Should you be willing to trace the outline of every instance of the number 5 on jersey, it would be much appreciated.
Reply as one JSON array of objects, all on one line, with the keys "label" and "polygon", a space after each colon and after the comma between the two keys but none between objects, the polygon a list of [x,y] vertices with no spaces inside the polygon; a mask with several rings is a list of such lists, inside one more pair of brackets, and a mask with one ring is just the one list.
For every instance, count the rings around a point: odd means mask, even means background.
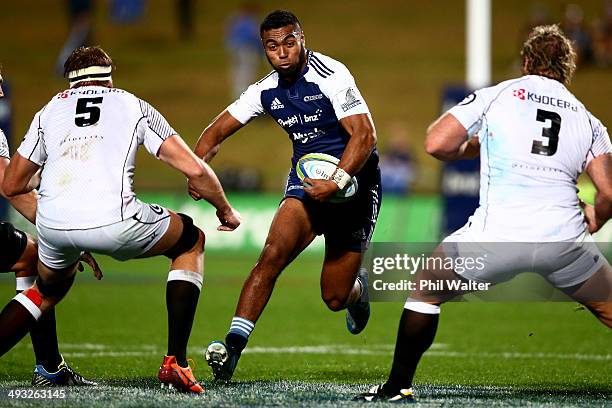
[{"label": "number 5 on jersey", "polygon": [[98,97],[94,98],[84,98],[78,99],[76,106],[76,110],[75,123],[78,127],[84,127],[92,125],[99,121],[101,112],[99,107],[94,105],[100,105],[103,101],[103,97]]}]

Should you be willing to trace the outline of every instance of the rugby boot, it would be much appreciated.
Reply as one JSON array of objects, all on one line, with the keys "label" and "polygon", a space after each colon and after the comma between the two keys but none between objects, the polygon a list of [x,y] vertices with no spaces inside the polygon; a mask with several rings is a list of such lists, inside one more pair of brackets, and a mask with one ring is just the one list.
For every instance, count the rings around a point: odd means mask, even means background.
[{"label": "rugby boot", "polygon": [[368,274],[366,268],[361,268],[357,278],[361,285],[362,290],[360,298],[357,302],[347,307],[346,314],[346,324],[348,331],[352,334],[359,334],[367,325],[370,315],[370,308],[368,292]]},{"label": "rugby boot", "polygon": [[416,402],[412,388],[406,389],[401,389],[398,394],[394,395],[388,395],[384,392],[382,383],[372,387],[368,392],[360,394],[352,400],[354,401],[369,402],[379,402],[402,403],[414,403]]},{"label": "rugby boot", "polygon": [[35,365],[31,384],[34,386],[94,386],[98,385],[97,383],[85,378],[69,366],[65,361],[62,355],[62,360],[58,367],[57,371],[53,372],[48,372],[43,365]]},{"label": "rugby boot", "polygon": [[178,365],[175,356],[164,356],[164,358],[158,374],[158,378],[162,384],[162,388],[166,388],[176,390],[180,392],[198,394],[202,394],[204,391],[203,387],[198,383],[194,376],[190,367],[182,367]]},{"label": "rugby boot", "polygon": [[212,369],[215,380],[227,382],[230,381],[240,358],[240,353],[239,353],[221,341],[214,341],[209,344],[205,353],[205,358],[208,364]]}]

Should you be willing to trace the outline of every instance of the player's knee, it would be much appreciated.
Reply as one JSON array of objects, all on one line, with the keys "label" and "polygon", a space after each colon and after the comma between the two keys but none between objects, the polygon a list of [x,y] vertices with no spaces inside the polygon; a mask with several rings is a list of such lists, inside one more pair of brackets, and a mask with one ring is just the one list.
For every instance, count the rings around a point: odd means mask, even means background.
[{"label": "player's knee", "polygon": [[76,275],[74,272],[71,276],[62,279],[55,282],[50,282],[39,275],[36,279],[36,288],[39,293],[51,303],[55,303],[66,295],[73,283]]},{"label": "player's knee", "polygon": [[36,284],[21,290],[17,288],[19,293],[13,299],[26,308],[29,313],[33,316],[35,320],[39,320],[41,316],[50,310],[63,298],[70,288],[75,278],[75,273],[73,275],[57,282],[50,283],[45,281],[39,275],[36,279]]},{"label": "player's knee", "polygon": [[325,303],[330,310],[335,312],[343,310],[346,307],[347,297],[343,297],[333,293],[329,294],[323,293],[322,298]]},{"label": "player's knee", "polygon": [[260,265],[266,265],[271,267],[271,269],[275,270],[280,268],[281,269],[285,266],[288,256],[285,250],[282,249],[278,244],[272,243],[266,243],[259,262]]},{"label": "player's knee", "polygon": [[185,253],[192,251],[199,253],[204,252],[205,238],[203,231],[193,224],[193,219],[185,214],[178,213],[182,220],[183,224],[183,229],[181,234],[174,246],[167,251],[164,255],[173,260]]},{"label": "player's knee", "polygon": [[17,302],[21,304],[32,316],[37,321],[45,311],[45,305],[49,305],[49,302],[44,302],[45,296],[41,293],[37,287],[31,287],[17,294],[13,299]]}]

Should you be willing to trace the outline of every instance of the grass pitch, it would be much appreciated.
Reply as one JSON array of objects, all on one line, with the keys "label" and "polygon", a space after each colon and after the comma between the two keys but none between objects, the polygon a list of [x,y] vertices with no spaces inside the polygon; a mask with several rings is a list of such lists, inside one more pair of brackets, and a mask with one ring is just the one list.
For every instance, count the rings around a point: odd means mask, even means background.
[{"label": "grass pitch", "polygon": [[[215,384],[203,357],[203,350],[212,339],[223,338],[231,319],[242,283],[257,255],[207,254],[205,284],[191,338],[189,353],[196,363],[195,376],[206,384],[207,395],[197,398],[166,393],[160,389],[156,376],[166,345],[166,316],[164,300],[167,261],[160,259],[120,263],[103,258],[105,278],[99,283],[86,273],[81,274],[71,292],[58,308],[58,327],[61,349],[68,362],[80,372],[101,382],[102,386],[92,389],[69,389],[66,400],[11,400],[6,397],[7,388],[28,386],[33,365],[33,355],[28,338],[0,360],[0,406],[167,406],[171,404],[207,406],[358,406],[350,397],[385,378],[391,363],[397,325],[403,304],[397,303],[375,303],[369,327],[359,336],[351,336],[344,326],[344,314],[329,312],[319,297],[318,281],[321,258],[306,254],[284,272],[240,362],[231,385]],[[444,307],[436,343],[424,357],[415,379],[417,395],[422,406],[462,405],[469,406],[612,406],[612,332],[573,303],[473,303],[451,303]],[[13,275],[2,274],[0,278],[0,298],[8,300],[14,292]]]}]

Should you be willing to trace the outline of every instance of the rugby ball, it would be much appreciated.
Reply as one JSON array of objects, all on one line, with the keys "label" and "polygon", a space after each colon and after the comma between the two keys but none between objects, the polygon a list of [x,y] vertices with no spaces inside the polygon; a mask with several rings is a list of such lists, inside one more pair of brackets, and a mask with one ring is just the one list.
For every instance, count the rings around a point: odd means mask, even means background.
[{"label": "rugby ball", "polygon": [[[318,179],[329,179],[337,167],[340,160],[334,156],[322,153],[310,153],[301,157],[296,164],[296,171],[299,178],[302,182],[305,178]],[[345,188],[339,191],[335,196],[330,199],[330,202],[343,202],[350,199],[356,195],[358,188],[357,178],[352,177],[351,181],[347,184]]]}]

